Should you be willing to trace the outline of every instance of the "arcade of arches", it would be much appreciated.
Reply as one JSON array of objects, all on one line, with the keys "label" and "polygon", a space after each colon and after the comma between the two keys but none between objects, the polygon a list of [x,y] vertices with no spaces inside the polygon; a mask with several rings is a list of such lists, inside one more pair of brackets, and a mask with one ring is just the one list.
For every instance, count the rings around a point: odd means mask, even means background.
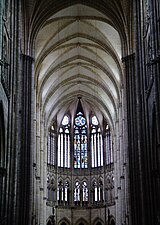
[{"label": "arcade of arches", "polygon": [[99,0],[95,1],[89,0],[0,0],[0,7],[0,224],[7,225],[140,225],[160,225],[160,4],[159,0]]}]

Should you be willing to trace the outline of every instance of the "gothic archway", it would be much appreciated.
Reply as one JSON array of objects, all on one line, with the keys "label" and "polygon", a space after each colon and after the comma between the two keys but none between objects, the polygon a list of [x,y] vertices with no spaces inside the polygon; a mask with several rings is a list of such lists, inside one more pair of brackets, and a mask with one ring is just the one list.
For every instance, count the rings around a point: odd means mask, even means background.
[{"label": "gothic archway", "polygon": [[74,224],[79,225],[88,225],[88,223],[85,219],[81,218]]},{"label": "gothic archway", "polygon": [[109,224],[111,225],[115,225],[115,221],[112,217]]},{"label": "gothic archway", "polygon": [[68,225],[64,222],[63,221],[61,225]]},{"label": "gothic archway", "polygon": [[104,223],[102,219],[98,217],[98,218],[95,219],[93,223],[95,225],[104,225]]},{"label": "gothic archway", "polygon": [[60,225],[70,225],[70,223],[68,219],[67,218],[63,218],[60,220],[61,221],[56,224]]},{"label": "gothic archway", "polygon": [[48,225],[52,225],[51,221],[49,220],[47,224]]},{"label": "gothic archway", "polygon": [[47,225],[55,225],[55,221],[54,216],[50,216],[47,221]]},{"label": "gothic archway", "polygon": [[[121,63],[120,59],[122,55],[121,47],[122,45],[120,35],[117,30],[108,23],[108,19],[96,9],[80,4],[77,4],[63,9],[46,20],[44,27],[38,33],[35,42],[35,68],[36,92],[37,102],[36,107],[37,115],[41,115],[37,122],[37,138],[39,133],[42,133],[41,142],[42,148],[50,148],[52,144],[43,143],[47,136],[42,130],[47,131],[51,128],[57,132],[57,139],[53,148],[46,151],[49,153],[55,148],[54,154],[55,160],[53,161],[47,158],[48,162],[55,162],[56,166],[54,172],[49,165],[47,168],[49,172],[54,173],[61,172],[63,177],[65,170],[70,172],[69,168],[74,165],[74,169],[88,169],[102,167],[106,151],[110,152],[113,140],[110,138],[103,140],[102,130],[108,134],[108,125],[114,133],[114,123],[119,111],[117,104],[121,98],[121,82],[123,82],[122,76]],[[75,204],[75,207],[86,206],[90,200],[88,197],[88,190],[87,181],[83,182],[83,194],[81,199],[80,183],[76,183],[75,194],[71,199]],[[104,183],[100,178],[95,185],[94,198],[95,205],[102,206],[105,202],[103,195]],[[65,206],[65,195],[67,198],[67,190],[65,193],[64,184],[57,187],[57,197],[58,203]],[[75,159],[70,159],[70,149],[65,146],[70,146],[70,134],[74,129],[74,155],[71,155]],[[113,153],[109,153],[110,157],[104,161],[108,165],[113,163],[112,157]],[[87,221],[79,219],[75,224],[78,225],[87,225]],[[58,225],[68,224],[59,217]],[[103,221],[95,221],[94,225],[104,225]],[[92,128],[90,140],[87,132],[90,127]],[[88,140],[93,150],[88,153]],[[44,163],[39,161],[40,167],[45,170]],[[73,22],[70,16],[71,12],[75,12],[73,16]],[[56,33],[49,28],[54,26]],[[72,180],[73,174],[68,173]],[[108,33],[115,37],[113,40]],[[39,148],[37,148],[37,154],[39,155]],[[50,154],[43,156],[45,157],[50,156]],[[107,146],[107,150],[102,147]],[[80,216],[85,218],[85,214]],[[107,32],[104,32],[104,26]],[[60,73],[62,76],[59,80]],[[87,33],[90,29],[90,34]],[[62,210],[58,208],[57,211]],[[72,124],[72,129],[70,130]]]},{"label": "gothic archway", "polygon": [[97,222],[97,224],[95,225],[102,225],[102,223],[101,222]]}]

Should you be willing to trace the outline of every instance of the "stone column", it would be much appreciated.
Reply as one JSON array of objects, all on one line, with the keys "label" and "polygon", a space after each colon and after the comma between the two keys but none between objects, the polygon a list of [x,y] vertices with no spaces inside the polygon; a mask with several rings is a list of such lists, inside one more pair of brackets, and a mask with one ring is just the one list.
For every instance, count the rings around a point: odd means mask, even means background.
[{"label": "stone column", "polygon": [[35,158],[35,175],[34,179],[35,181],[35,185],[34,189],[35,193],[34,195],[36,196],[34,204],[35,216],[36,223],[39,224],[40,218],[40,165],[40,134],[41,136],[40,129],[40,108],[38,102],[36,105],[36,138],[35,153],[36,151]]},{"label": "stone column", "polygon": [[[44,223],[44,209],[45,211],[44,206],[45,208],[44,203],[44,179],[45,181],[44,176],[44,164],[45,166],[44,161],[44,120],[43,122],[42,117],[41,115],[40,128],[41,132],[40,133],[40,138],[41,136],[40,141],[40,225],[43,225]],[[45,172],[47,173],[47,169]]]},{"label": "stone column", "polygon": [[116,121],[115,125],[116,135],[114,137],[114,157],[115,173],[114,171],[115,177],[115,195],[116,211],[116,222],[117,224],[121,224],[121,207],[120,200],[121,202],[120,195],[120,142],[119,131],[120,133],[119,126],[119,121]]},{"label": "stone column", "polygon": [[18,139],[19,139],[19,155],[17,163],[17,187],[16,191],[17,199],[16,207],[17,205],[16,220],[17,224],[27,224],[25,225],[31,224],[32,208],[33,192],[33,152],[34,132],[33,134],[34,129],[32,128],[34,123],[33,116],[34,116],[33,111],[34,111],[33,106],[32,97],[33,99],[33,58],[27,55],[21,55],[22,70],[21,89],[21,108],[19,112],[21,116],[19,122],[19,126],[21,127]]},{"label": "stone column", "polygon": [[43,198],[44,204],[44,210],[43,208],[44,214],[44,224],[46,224],[47,219],[46,215],[46,211],[47,195],[47,141],[48,133],[48,129],[46,130],[45,128],[44,139],[44,168],[43,175],[44,179],[43,180],[44,194]]},{"label": "stone column", "polygon": [[[144,171],[143,166],[144,160],[143,162],[142,148],[143,150],[142,143],[142,137],[143,133],[142,128],[142,123],[141,119],[142,115],[141,107],[140,88],[140,80],[139,82],[140,77],[138,77],[140,68],[137,66],[135,66],[135,54],[127,55],[123,60],[125,67],[126,84],[127,108],[128,135],[128,145],[129,163],[130,183],[132,184],[130,188],[131,192],[131,200],[132,222],[134,224],[145,224],[144,219],[145,219],[144,208],[144,196],[143,189]],[[136,61],[140,63],[140,59],[137,53],[136,57]]]}]

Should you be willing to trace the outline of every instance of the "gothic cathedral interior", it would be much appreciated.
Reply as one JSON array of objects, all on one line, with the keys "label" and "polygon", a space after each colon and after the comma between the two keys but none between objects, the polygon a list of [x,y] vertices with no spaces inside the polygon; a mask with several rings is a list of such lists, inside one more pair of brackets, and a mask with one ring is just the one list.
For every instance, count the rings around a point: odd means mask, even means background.
[{"label": "gothic cathedral interior", "polygon": [[160,225],[160,0],[24,0],[0,0],[0,225]]}]

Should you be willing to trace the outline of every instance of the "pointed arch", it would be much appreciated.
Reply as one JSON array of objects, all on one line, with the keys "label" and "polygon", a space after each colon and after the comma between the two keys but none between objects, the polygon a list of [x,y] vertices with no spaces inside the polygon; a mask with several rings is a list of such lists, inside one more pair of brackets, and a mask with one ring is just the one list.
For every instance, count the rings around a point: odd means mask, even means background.
[{"label": "pointed arch", "polygon": [[83,218],[81,218],[77,220],[75,224],[78,225],[89,225],[87,221]]},{"label": "pointed arch", "polygon": [[70,168],[70,138],[71,140],[70,133],[70,116],[67,114],[66,113],[62,119],[61,125],[59,129],[58,138],[58,167]]},{"label": "pointed arch", "polygon": [[103,220],[99,217],[98,217],[94,220],[93,225],[104,225],[104,224]]},{"label": "pointed arch", "polygon": [[88,168],[88,154],[87,147],[88,149],[87,131],[87,125],[86,118],[85,118],[82,106],[80,99],[79,98],[76,115],[74,119],[74,168]]},{"label": "pointed arch", "polygon": [[81,192],[80,186],[80,182],[78,180],[75,182],[74,189],[74,204],[76,205],[80,205],[80,190]]},{"label": "pointed arch", "polygon": [[115,219],[113,215],[110,215],[109,224],[110,225],[115,225],[116,223],[115,224]]},{"label": "pointed arch", "polygon": [[53,215],[52,215],[50,216],[49,216],[47,220],[46,225],[55,225],[55,220]]},{"label": "pointed arch", "polygon": [[65,217],[61,219],[58,223],[58,225],[70,225],[71,224],[69,220]]},{"label": "pointed arch", "polygon": [[83,205],[87,205],[88,203],[88,199],[89,201],[88,196],[88,185],[86,181],[83,181],[82,184],[82,203]]},{"label": "pointed arch", "polygon": [[90,142],[91,148],[91,160],[92,168],[99,167],[103,166],[103,145],[102,132],[99,124],[98,117],[97,119],[96,115],[91,115],[90,119],[91,135],[91,144]]}]

